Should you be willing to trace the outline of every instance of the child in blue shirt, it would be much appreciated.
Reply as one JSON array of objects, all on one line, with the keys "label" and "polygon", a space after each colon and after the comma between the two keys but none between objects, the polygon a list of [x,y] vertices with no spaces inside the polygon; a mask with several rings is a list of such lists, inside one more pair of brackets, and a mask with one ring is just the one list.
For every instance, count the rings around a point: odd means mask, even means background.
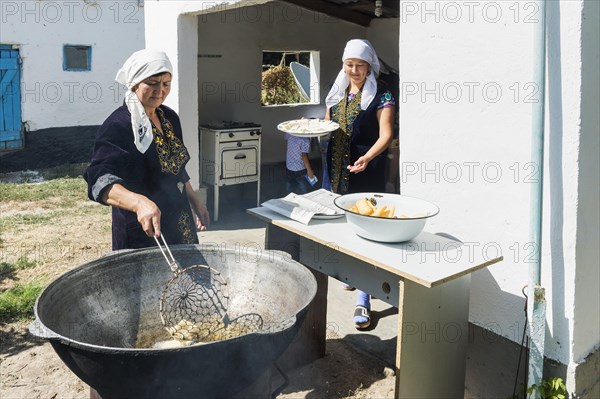
[{"label": "child in blue shirt", "polygon": [[307,155],[310,151],[310,138],[294,136],[286,133],[285,138],[287,142],[286,161],[286,189],[288,193],[303,194],[307,193],[313,190],[318,180],[314,174]]}]

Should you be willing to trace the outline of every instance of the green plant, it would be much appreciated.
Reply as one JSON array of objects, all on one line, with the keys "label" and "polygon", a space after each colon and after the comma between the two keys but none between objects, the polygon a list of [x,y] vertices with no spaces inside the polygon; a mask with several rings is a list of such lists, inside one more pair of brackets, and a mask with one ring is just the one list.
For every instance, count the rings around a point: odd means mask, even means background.
[{"label": "green plant", "polygon": [[0,276],[2,276],[6,274],[10,274],[14,272],[16,269],[15,265],[7,262],[0,262]]},{"label": "green plant", "polygon": [[535,393],[537,393],[541,399],[567,399],[569,396],[563,381],[561,378],[555,377],[548,380],[542,380],[539,385],[533,384],[525,391],[525,387],[522,383],[519,392],[523,393],[525,397],[518,394],[511,396],[506,399],[525,399]]},{"label": "green plant", "polygon": [[536,392],[539,394],[542,399],[564,399],[568,398],[568,393],[565,385],[562,379],[557,377],[555,377],[548,380],[542,380],[539,385],[534,384],[530,386],[527,390],[527,394],[530,395]]},{"label": "green plant", "polygon": [[22,256],[17,259],[17,260],[15,264],[17,270],[20,270],[27,269],[35,267],[37,263],[35,260],[31,260],[26,256]]},{"label": "green plant", "polygon": [[36,298],[44,287],[38,282],[32,282],[24,285],[18,285],[0,294],[0,321],[11,322],[9,321],[28,319],[33,317],[33,308]]},{"label": "green plant", "polygon": [[20,256],[15,263],[4,262],[0,262],[0,276],[7,274],[10,274],[17,270],[22,270],[31,268],[35,267],[38,263],[34,260],[30,260],[27,256]]}]

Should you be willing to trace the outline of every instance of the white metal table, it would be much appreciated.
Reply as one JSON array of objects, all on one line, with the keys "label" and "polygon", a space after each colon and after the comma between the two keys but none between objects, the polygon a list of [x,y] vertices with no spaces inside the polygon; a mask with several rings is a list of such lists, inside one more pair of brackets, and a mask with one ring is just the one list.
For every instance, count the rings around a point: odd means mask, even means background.
[{"label": "white metal table", "polygon": [[357,236],[343,218],[328,220],[313,220],[307,225],[288,219],[264,207],[248,209],[248,213],[267,222],[265,248],[287,251],[295,259],[313,270],[318,283],[318,292],[299,335],[290,348],[288,357],[278,362],[289,367],[304,365],[325,355],[325,340],[327,297],[327,276],[332,276],[398,308],[398,327],[396,361],[396,398],[462,398],[464,394],[470,284],[470,273],[503,260],[500,253],[488,258],[483,243],[462,242],[448,235],[423,232],[413,240],[405,243],[389,244],[370,241]]}]

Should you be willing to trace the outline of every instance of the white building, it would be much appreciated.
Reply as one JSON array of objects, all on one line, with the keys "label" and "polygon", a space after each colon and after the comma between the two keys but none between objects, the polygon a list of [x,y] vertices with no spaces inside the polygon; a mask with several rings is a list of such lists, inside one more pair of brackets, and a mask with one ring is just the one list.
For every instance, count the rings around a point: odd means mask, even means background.
[{"label": "white building", "polygon": [[[0,6],[0,41],[3,65],[8,67],[8,57],[17,58],[19,65],[10,90],[3,92],[3,126],[11,119],[24,130],[24,135],[14,141],[0,136],[1,148],[19,148],[23,144],[20,139],[30,142],[28,136],[44,134],[44,129],[100,125],[113,110],[122,103],[124,90],[114,79],[117,71],[131,53],[144,47],[144,10],[142,1],[78,1],[1,1]],[[11,92],[13,97],[20,94],[20,100],[6,112]],[[78,139],[77,129],[71,129],[67,139]],[[61,134],[55,129],[50,134]]]},{"label": "white building", "polygon": [[[370,38],[383,60],[400,70],[400,134],[402,193],[430,199],[443,210],[428,227],[431,231],[450,231],[471,242],[476,250],[502,252],[504,261],[472,276],[470,321],[477,334],[487,337],[479,341],[480,354],[472,353],[471,366],[487,379],[469,382],[470,396],[502,395],[513,382],[514,365],[503,364],[518,348],[524,323],[522,287],[528,283],[530,174],[539,166],[531,163],[531,104],[540,88],[532,83],[533,57],[533,30],[540,11],[534,2],[423,2],[401,1],[399,18],[374,20],[367,27],[350,20],[342,8],[332,12],[332,6],[353,2],[323,1],[318,13],[284,1],[146,1],[146,45],[166,49],[173,62],[176,74],[168,104],[179,112],[192,161],[188,170],[196,187],[198,183],[198,125],[218,119],[260,123],[263,127],[263,159],[265,163],[283,161],[283,141],[274,127],[283,120],[324,115],[323,101],[327,86],[339,71],[341,53],[348,38]],[[547,6],[548,42],[546,146],[542,268],[542,285],[546,290],[547,309],[545,354],[550,374],[566,377],[568,390],[582,397],[597,397],[600,387],[597,370],[600,340],[599,253],[599,119],[598,2],[594,0],[550,1]],[[262,107],[256,97],[260,84],[261,52],[265,50],[312,51],[319,55],[320,103],[290,107]]]}]

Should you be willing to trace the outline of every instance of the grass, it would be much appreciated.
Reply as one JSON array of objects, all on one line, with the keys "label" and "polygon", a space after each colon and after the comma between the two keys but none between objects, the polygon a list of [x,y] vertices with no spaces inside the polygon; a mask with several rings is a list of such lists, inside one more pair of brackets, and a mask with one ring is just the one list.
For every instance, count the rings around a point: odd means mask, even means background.
[{"label": "grass", "polygon": [[44,224],[48,222],[55,217],[64,213],[62,212],[52,212],[44,214],[18,214],[0,218],[0,232],[8,229],[15,228],[19,226],[27,226],[40,225]]},{"label": "grass", "polygon": [[[36,299],[43,287],[39,282],[32,282],[25,284],[19,284],[1,293],[0,294],[0,322],[10,322],[18,320],[31,319],[33,316],[33,307]],[[5,278],[14,278],[15,272],[35,267],[37,262],[28,258],[27,256],[21,256],[14,263],[6,262],[0,262],[0,281]],[[37,218],[28,218],[22,216],[20,221],[27,220],[31,225],[32,221],[37,222]],[[6,220],[11,218],[0,218],[0,229],[4,229]]]},{"label": "grass", "polygon": [[20,230],[24,227],[38,226],[49,223],[60,218],[82,215],[105,213],[110,208],[99,206],[91,206],[79,207],[80,202],[87,202],[87,183],[80,177],[75,178],[59,178],[39,183],[0,183],[0,202],[14,201],[19,202],[37,202],[40,207],[46,211],[42,213],[22,214],[15,214],[0,218],[0,233],[9,230]]},{"label": "grass", "polygon": [[38,201],[47,199],[53,197],[60,197],[66,200],[87,200],[87,183],[80,177],[77,178],[59,178],[39,183],[27,183],[23,184],[11,183],[0,183],[0,201]]},{"label": "grass", "polygon": [[33,316],[33,308],[36,299],[44,287],[38,282],[30,282],[30,283],[18,285],[4,292],[0,293],[0,321],[5,322],[14,322],[12,321],[31,319]]},{"label": "grass", "polygon": [[[20,246],[20,232],[40,232],[46,244],[49,237],[54,237],[54,226],[62,226],[60,233],[92,215],[108,214],[111,208],[95,205],[87,199],[87,184],[80,176],[71,178],[63,177],[37,183],[0,183],[0,202],[2,202],[2,209],[7,211],[4,217],[0,217],[0,252],[5,254],[0,259],[0,283],[9,279],[14,281],[4,285],[4,291],[0,290],[0,324],[32,319],[35,300],[45,285],[43,278],[31,276],[29,272],[22,275],[21,270],[29,269],[40,266],[40,271],[44,270],[44,261],[29,257],[24,253],[13,255],[7,259],[6,254],[11,253],[4,248],[17,242]],[[60,252],[56,258],[61,261],[61,266],[71,258],[63,260]],[[59,234],[55,237],[62,242],[66,239]],[[68,249],[71,241],[63,243]],[[26,281],[18,281],[25,276]]]},{"label": "grass", "polygon": [[20,256],[15,263],[3,262],[0,263],[0,277],[6,274],[10,274],[18,270],[30,269],[36,266],[38,262],[30,260],[25,256]]}]

